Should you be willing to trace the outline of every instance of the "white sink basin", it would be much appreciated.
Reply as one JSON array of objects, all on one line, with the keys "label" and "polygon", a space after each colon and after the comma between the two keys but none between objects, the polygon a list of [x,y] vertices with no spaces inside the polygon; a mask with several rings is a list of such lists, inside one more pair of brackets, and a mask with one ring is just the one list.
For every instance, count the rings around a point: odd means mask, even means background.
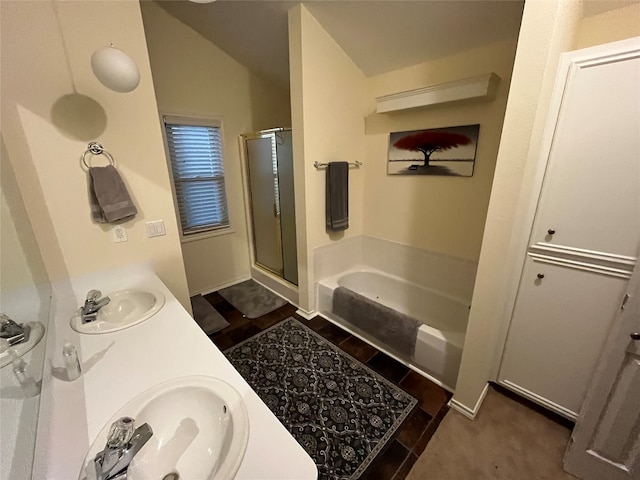
[{"label": "white sink basin", "polygon": [[110,302],[99,310],[96,320],[83,325],[80,310],[76,312],[71,320],[71,327],[80,333],[91,334],[103,334],[125,329],[145,321],[159,311],[165,303],[165,296],[160,292],[151,290],[135,289],[128,289],[115,292],[108,295]]},{"label": "white sink basin", "polygon": [[248,417],[244,403],[238,392],[226,382],[210,377],[193,376],[178,378],[158,385],[144,392],[120,409],[105,425],[87,452],[79,479],[84,480],[96,479],[94,456],[104,448],[109,428],[114,421],[123,416],[133,417],[137,428],[146,422],[152,427],[153,435],[132,460],[127,473],[127,480],[159,480],[172,473],[177,473],[180,480],[229,480],[234,477],[243,459],[249,436]]}]

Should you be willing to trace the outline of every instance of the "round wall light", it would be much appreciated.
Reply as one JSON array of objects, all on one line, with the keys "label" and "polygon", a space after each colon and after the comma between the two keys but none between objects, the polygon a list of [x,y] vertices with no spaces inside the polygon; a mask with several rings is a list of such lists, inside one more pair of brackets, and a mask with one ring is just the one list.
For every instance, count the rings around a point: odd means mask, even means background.
[{"label": "round wall light", "polygon": [[91,58],[91,66],[94,74],[101,83],[106,87],[114,91],[123,93],[133,91],[138,85],[140,81],[140,74],[137,66],[134,60],[121,50],[112,45],[98,48],[93,54]]}]

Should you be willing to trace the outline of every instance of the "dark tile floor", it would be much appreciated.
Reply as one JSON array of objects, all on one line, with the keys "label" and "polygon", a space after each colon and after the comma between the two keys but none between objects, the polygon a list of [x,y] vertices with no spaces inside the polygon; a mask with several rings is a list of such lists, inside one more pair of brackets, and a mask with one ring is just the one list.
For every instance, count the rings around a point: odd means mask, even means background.
[{"label": "dark tile floor", "polygon": [[451,396],[450,393],[388,356],[379,350],[319,316],[308,321],[296,315],[296,307],[289,304],[256,319],[248,319],[216,292],[204,296],[230,324],[226,329],[209,336],[220,350],[224,350],[262,331],[291,316],[295,317],[333,343],[418,399],[418,407],[405,421],[398,430],[395,437],[378,456],[360,480],[401,480],[405,478],[419,455],[423,452],[448,409],[447,403]]}]

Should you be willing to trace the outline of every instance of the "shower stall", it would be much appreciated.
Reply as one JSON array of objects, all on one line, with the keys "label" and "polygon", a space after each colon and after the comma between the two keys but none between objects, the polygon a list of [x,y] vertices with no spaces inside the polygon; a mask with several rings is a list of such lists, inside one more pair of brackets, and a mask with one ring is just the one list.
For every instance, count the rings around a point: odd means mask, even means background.
[{"label": "shower stall", "polygon": [[298,283],[295,213],[292,140],[291,129],[278,128],[242,135],[246,164],[248,200],[252,237],[254,264],[262,268],[294,285]]}]

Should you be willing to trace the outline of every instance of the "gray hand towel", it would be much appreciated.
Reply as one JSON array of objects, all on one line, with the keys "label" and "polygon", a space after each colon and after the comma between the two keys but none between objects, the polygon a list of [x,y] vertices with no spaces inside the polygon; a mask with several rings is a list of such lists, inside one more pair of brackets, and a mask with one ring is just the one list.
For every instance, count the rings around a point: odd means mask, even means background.
[{"label": "gray hand towel", "polygon": [[137,214],[137,210],[131,199],[122,179],[113,165],[102,167],[92,167],[89,169],[91,212],[94,220],[100,223],[111,223],[120,222],[132,218]]},{"label": "gray hand towel", "polygon": [[348,162],[330,162],[327,167],[326,182],[326,225],[329,230],[336,231],[340,231],[348,229],[349,225],[349,193],[348,184],[349,166]]}]

